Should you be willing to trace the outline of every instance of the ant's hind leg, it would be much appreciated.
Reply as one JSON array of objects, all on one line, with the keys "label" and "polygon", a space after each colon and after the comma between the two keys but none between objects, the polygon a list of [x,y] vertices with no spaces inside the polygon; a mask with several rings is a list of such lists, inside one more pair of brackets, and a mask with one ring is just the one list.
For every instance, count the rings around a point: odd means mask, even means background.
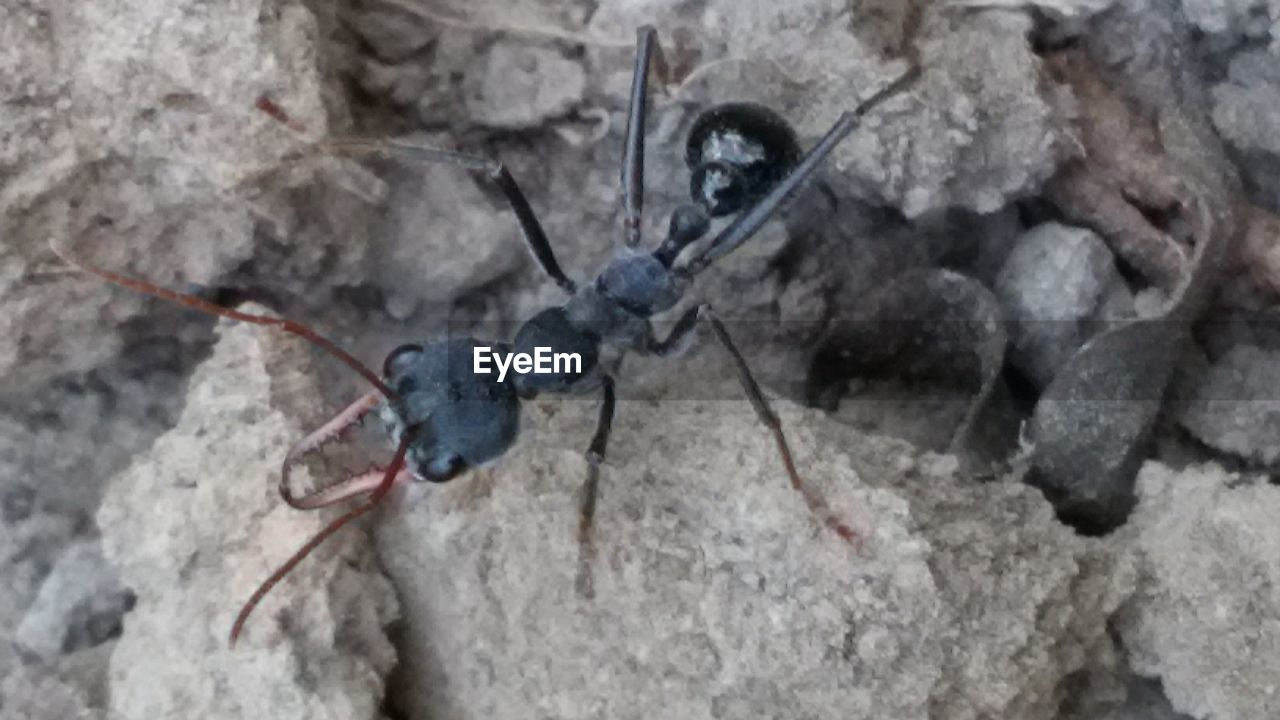
[{"label": "ant's hind leg", "polygon": [[589,598],[594,596],[591,568],[594,551],[592,532],[599,482],[599,467],[604,459],[615,413],[616,397],[613,378],[605,374],[602,378],[602,400],[599,411],[596,430],[586,452],[588,475],[583,487],[579,514],[578,539],[581,547],[578,573],[576,584],[579,594]]},{"label": "ant's hind leg", "polygon": [[793,487],[800,493],[811,510],[823,523],[843,539],[852,544],[856,542],[857,534],[835,514],[820,494],[801,479],[797,470],[779,418],[775,414],[754,378],[744,358],[733,342],[727,330],[708,305],[699,307],[699,317],[708,323],[720,342],[731,356],[740,382],[759,419],[772,433]]}]

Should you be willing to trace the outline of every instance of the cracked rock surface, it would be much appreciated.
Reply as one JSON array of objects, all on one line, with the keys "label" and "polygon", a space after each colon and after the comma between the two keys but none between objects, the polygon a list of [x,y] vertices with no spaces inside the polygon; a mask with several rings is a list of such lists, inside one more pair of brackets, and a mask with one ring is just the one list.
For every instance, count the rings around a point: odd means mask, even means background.
[{"label": "cracked rock surface", "polygon": [[[787,482],[775,449],[749,409],[737,404],[671,401],[622,404],[595,516],[595,558],[583,558],[575,541],[577,496],[587,468],[578,449],[553,442],[520,446],[515,461],[442,488],[415,488],[377,530],[380,548],[412,622],[403,639],[406,678],[398,701],[416,718],[515,718],[537,713],[558,717],[649,717],[655,707],[689,718],[827,715],[858,718],[927,718],[940,706],[953,718],[1041,718],[1061,701],[1056,688],[1106,637],[1097,619],[1114,610],[1132,577],[1102,547],[1046,520],[1051,511],[1034,490],[1009,479],[982,485],[962,477],[949,457],[920,453],[904,443],[863,435],[813,412],[782,411],[805,475],[864,537],[855,549],[821,526]],[[589,402],[538,405],[525,419],[555,437],[588,436],[594,414]],[[582,573],[590,573],[591,594],[582,593]]]},{"label": "cracked rock surface", "polygon": [[[325,518],[291,511],[279,501],[273,481],[283,450],[303,432],[300,417],[316,410],[300,344],[264,342],[256,327],[225,326],[213,355],[192,375],[188,404],[174,428],[112,481],[97,517],[107,557],[139,599],[111,656],[109,717],[296,718],[380,718],[384,679],[396,657],[382,630],[398,614],[391,588],[374,566],[368,544],[356,530],[341,534],[295,571],[261,604],[236,648],[227,647],[227,632],[240,603],[289,553],[323,525]],[[233,473],[227,473],[227,453],[237,458]]]}]

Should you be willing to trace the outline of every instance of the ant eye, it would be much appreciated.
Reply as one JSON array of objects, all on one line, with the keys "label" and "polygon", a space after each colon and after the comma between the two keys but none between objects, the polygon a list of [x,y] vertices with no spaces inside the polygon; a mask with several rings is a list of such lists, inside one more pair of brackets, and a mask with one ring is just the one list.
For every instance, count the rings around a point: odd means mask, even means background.
[{"label": "ant eye", "polygon": [[703,204],[713,216],[732,213],[763,196],[793,169],[801,155],[796,134],[782,117],[765,107],[749,103],[728,103],[709,108],[698,117],[690,131],[685,154],[686,164],[695,171],[691,191],[694,200]]},{"label": "ant eye", "polygon": [[406,356],[415,355],[423,352],[423,347],[418,344],[405,344],[398,347],[388,354],[384,362],[383,369],[383,374],[385,378],[390,378],[410,359]]}]

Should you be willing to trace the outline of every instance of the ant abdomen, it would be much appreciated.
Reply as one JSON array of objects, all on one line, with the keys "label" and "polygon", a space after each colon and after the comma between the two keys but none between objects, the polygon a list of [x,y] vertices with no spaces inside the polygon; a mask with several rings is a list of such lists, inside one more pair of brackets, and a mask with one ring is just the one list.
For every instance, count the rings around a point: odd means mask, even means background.
[{"label": "ant abdomen", "polygon": [[690,190],[693,200],[703,206],[712,217],[732,214],[746,208],[762,197],[794,168],[801,154],[796,134],[782,117],[765,107],[750,103],[726,103],[709,108],[699,116],[690,131],[684,159],[692,171]]}]

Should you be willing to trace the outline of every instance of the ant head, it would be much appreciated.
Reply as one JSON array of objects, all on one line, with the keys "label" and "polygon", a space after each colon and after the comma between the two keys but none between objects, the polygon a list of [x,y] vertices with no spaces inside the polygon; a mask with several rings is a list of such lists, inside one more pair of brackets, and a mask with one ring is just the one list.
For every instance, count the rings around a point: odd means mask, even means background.
[{"label": "ant head", "polygon": [[471,337],[452,336],[425,345],[409,344],[400,346],[387,355],[383,368],[387,384],[398,395],[398,401],[383,405],[382,418],[394,443],[399,443],[408,428],[415,428],[407,455],[406,466],[418,479],[435,482],[444,482],[460,475],[468,469],[497,458],[513,444],[518,431],[519,399],[513,379],[499,382],[496,371],[475,372],[476,349],[485,346]]},{"label": "ant head", "polygon": [[764,195],[794,168],[801,154],[796,134],[782,117],[765,107],[749,103],[728,103],[715,106],[703,112],[691,128],[686,146],[685,159],[692,172],[690,191],[694,201],[704,206],[714,218],[740,211]]},{"label": "ant head", "polygon": [[[396,407],[386,406],[383,411],[384,422],[389,429],[393,442],[399,443],[406,427],[413,424],[405,421],[411,406],[404,398],[411,399],[414,405],[418,404],[423,373],[416,368],[425,348],[417,342],[399,345],[389,353],[383,363],[383,376],[388,386],[393,389],[401,400]],[[434,482],[445,482],[463,473],[469,466],[458,454],[441,447],[434,429],[429,422],[418,427],[406,458],[409,469],[419,479]]]}]

